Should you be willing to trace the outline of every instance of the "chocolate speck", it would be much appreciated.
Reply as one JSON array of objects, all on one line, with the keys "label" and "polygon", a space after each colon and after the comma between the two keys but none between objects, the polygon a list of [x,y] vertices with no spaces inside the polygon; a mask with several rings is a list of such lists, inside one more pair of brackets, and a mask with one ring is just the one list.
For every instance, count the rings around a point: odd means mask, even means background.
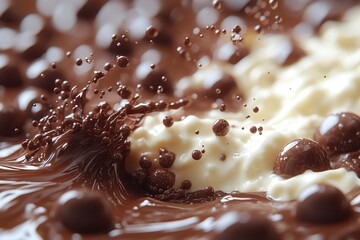
[{"label": "chocolate speck", "polygon": [[253,135],[254,134],[257,132],[257,127],[256,126],[252,126],[251,128],[250,126],[250,131]]},{"label": "chocolate speck", "polygon": [[253,109],[254,114],[255,113],[258,113],[259,111],[259,109],[256,105]]},{"label": "chocolate speck", "polygon": [[219,159],[222,161],[225,161],[227,157],[226,154],[223,153],[219,155]]},{"label": "chocolate speck", "polygon": [[125,68],[129,66],[130,65],[130,61],[128,57],[124,56],[117,56],[116,61],[118,66],[122,68]]},{"label": "chocolate speck", "polygon": [[224,119],[218,119],[213,125],[212,129],[215,135],[218,136],[226,136],[228,133],[230,129],[230,124]]},{"label": "chocolate speck", "polygon": [[315,133],[314,139],[324,146],[328,153],[330,157],[336,154],[340,154],[345,153],[356,151],[360,149],[360,117],[354,113],[348,112],[341,112],[343,113],[333,114],[329,115],[318,128]]}]

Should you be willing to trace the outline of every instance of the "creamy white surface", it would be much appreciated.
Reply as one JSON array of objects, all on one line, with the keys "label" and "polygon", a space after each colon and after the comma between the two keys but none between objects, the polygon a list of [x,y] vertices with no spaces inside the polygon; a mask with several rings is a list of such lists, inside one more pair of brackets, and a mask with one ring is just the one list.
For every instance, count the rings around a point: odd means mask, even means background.
[{"label": "creamy white surface", "polygon": [[[322,27],[320,36],[301,40],[299,44],[308,54],[295,64],[285,67],[278,65],[275,60],[287,40],[282,35],[262,35],[251,44],[252,53],[235,66],[212,63],[192,76],[181,81],[179,90],[188,84],[199,87],[207,75],[215,74],[221,69],[234,75],[247,98],[247,107],[236,113],[221,112],[214,110],[198,117],[190,116],[181,121],[176,121],[172,127],[167,128],[162,124],[163,117],[173,113],[161,113],[146,117],[143,126],[136,130],[131,137],[132,146],[127,168],[131,172],[139,168],[138,161],[141,153],[147,153],[153,159],[157,158],[159,148],[164,147],[177,154],[177,158],[171,169],[176,175],[176,187],[185,179],[192,181],[192,191],[209,186],[228,192],[235,190],[244,192],[251,191],[267,191],[268,195],[277,200],[294,200],[302,189],[314,183],[328,183],[336,186],[344,192],[348,192],[360,183],[355,173],[340,169],[316,173],[309,171],[287,180],[273,174],[272,170],[276,157],[285,144],[297,138],[312,138],[314,130],[328,114],[343,111],[349,111],[360,114],[360,32],[356,30],[360,21],[360,8],[350,10],[342,23],[329,22]],[[212,131],[212,124],[219,118],[227,119],[231,126],[230,132],[224,137],[216,137]],[[194,149],[205,149],[205,153],[199,161],[192,160],[191,154]],[[249,128],[254,125],[264,127],[262,135],[250,133]],[[219,156],[222,152],[227,155],[226,161],[220,161]],[[255,105],[261,110],[257,113],[251,112]],[[199,135],[194,134],[196,130],[200,131]],[[246,120],[247,115],[252,116]]]}]

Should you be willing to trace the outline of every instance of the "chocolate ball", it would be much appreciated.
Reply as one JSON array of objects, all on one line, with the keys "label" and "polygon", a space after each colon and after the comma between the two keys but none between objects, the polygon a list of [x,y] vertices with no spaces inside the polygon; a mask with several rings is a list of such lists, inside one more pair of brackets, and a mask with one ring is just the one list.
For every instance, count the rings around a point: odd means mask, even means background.
[{"label": "chocolate ball", "polygon": [[332,167],[337,168],[344,168],[349,171],[354,171],[360,179],[360,149],[359,151],[343,154],[340,155],[333,158],[332,159],[334,166]]},{"label": "chocolate ball", "polygon": [[278,175],[287,176],[292,177],[301,174],[307,170],[311,170],[317,172],[324,171],[330,169],[330,162],[326,155],[326,151],[319,144],[314,141],[307,139],[297,139],[292,141],[285,146],[277,157],[274,166],[274,172]]},{"label": "chocolate ball", "polygon": [[342,221],[348,218],[352,215],[352,209],[349,202],[341,191],[335,187],[328,185],[321,184],[317,184],[309,187],[302,191],[298,197],[295,209],[295,217],[299,220],[303,222],[318,224],[328,224]]},{"label": "chocolate ball", "polygon": [[230,129],[230,124],[224,119],[219,119],[214,123],[212,128],[213,132],[216,136],[226,136],[228,133]]},{"label": "chocolate ball", "polygon": [[175,174],[172,172],[167,170],[161,169],[157,169],[151,173],[149,177],[149,183],[148,181],[149,189],[150,191],[155,194],[160,194],[169,189],[174,185],[175,181]]},{"label": "chocolate ball", "polygon": [[318,128],[315,133],[314,138],[319,144],[323,145],[328,152],[328,155],[331,156],[338,154],[351,152],[355,151],[360,150],[360,117],[354,113],[346,112],[341,112],[343,113],[332,114],[327,117]]},{"label": "chocolate ball", "polygon": [[98,194],[94,192],[90,192],[81,190],[74,190],[65,193],[60,197],[56,211],[56,219],[58,219],[64,227],[73,232],[84,234],[88,234],[105,233],[109,232],[113,227],[113,219],[111,210],[105,201],[103,197]]},{"label": "chocolate ball", "polygon": [[242,212],[238,214],[239,217],[238,221],[231,225],[222,232],[215,237],[214,240],[233,240],[237,239],[246,240],[277,240],[281,239],[272,224],[270,220],[265,217],[261,216],[255,212],[247,211],[246,212]]}]

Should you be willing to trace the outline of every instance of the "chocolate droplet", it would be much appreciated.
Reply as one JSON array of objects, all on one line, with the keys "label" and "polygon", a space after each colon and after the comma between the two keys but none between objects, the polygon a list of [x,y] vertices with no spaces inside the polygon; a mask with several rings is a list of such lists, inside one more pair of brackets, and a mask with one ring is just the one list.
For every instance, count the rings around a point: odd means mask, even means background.
[{"label": "chocolate droplet", "polygon": [[346,112],[336,114],[332,114],[327,117],[319,127],[315,133],[314,139],[319,142],[319,144],[323,145],[328,152],[329,156],[332,156],[336,154],[346,153],[356,151],[360,149],[360,117],[354,113]]},{"label": "chocolate droplet", "polygon": [[213,125],[212,129],[215,135],[218,136],[226,136],[228,133],[230,129],[230,126],[228,122],[224,119],[218,119]]},{"label": "chocolate droplet", "polygon": [[274,172],[279,175],[288,176],[292,177],[301,174],[307,170],[311,170],[315,172],[324,171],[330,169],[330,162],[326,155],[326,151],[317,143],[311,140],[306,139],[297,139],[292,141],[285,146],[280,153],[277,158],[274,165]]},{"label": "chocolate droplet", "polygon": [[329,185],[317,184],[318,185],[313,185],[307,188],[301,192],[297,200],[295,211],[295,215],[297,219],[304,222],[320,224],[326,224],[338,222],[346,219],[350,217],[352,213],[352,209],[348,201],[342,192],[338,189],[334,187]]},{"label": "chocolate droplet", "polygon": [[71,231],[78,233],[88,234],[101,233],[105,233],[111,230],[113,226],[113,221],[111,211],[109,207],[104,200],[104,198],[95,193],[91,192],[81,191],[73,191],[67,192],[62,195],[59,200],[59,204],[56,210],[56,217],[65,227]]},{"label": "chocolate droplet", "polygon": [[174,123],[174,119],[170,116],[165,116],[163,120],[163,123],[165,127],[171,127]]},{"label": "chocolate droplet", "polygon": [[202,156],[202,152],[199,150],[193,150],[192,153],[192,158],[195,160],[200,160]]}]

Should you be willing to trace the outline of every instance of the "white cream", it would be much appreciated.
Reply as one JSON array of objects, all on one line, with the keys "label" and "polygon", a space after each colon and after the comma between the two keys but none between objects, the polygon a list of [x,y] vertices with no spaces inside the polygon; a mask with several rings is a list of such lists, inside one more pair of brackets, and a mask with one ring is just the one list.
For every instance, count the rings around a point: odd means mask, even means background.
[{"label": "white cream", "polygon": [[[340,169],[316,173],[309,171],[289,179],[284,179],[272,173],[274,162],[281,149],[289,142],[297,138],[312,138],[315,129],[328,114],[341,111],[350,111],[360,115],[360,32],[355,30],[360,22],[360,8],[356,8],[348,12],[342,23],[329,22],[322,27],[320,36],[301,40],[299,44],[307,54],[304,58],[292,65],[286,67],[278,65],[275,60],[280,48],[287,40],[283,35],[262,35],[260,40],[254,39],[251,54],[236,65],[221,65],[215,62],[200,70],[195,74],[179,82],[179,91],[188,85],[201,86],[207,75],[216,74],[220,69],[231,74],[237,79],[239,88],[246,94],[247,107],[236,113],[222,112],[214,110],[197,117],[190,116],[181,121],[176,121],[172,127],[166,128],[162,122],[164,116],[174,114],[174,112],[151,115],[146,117],[143,125],[133,133],[130,157],[126,169],[131,172],[139,168],[138,160],[141,154],[146,153],[157,162],[159,148],[163,147],[175,153],[177,157],[171,169],[176,175],[176,187],[186,178],[192,182],[192,191],[211,185],[216,189],[228,192],[235,190],[244,192],[251,191],[266,191],[269,196],[277,200],[294,200],[303,188],[315,183],[326,183],[334,185],[344,192],[348,192],[356,186],[360,186],[360,182],[355,173]],[[219,118],[227,119],[231,126],[230,131],[225,137],[217,137],[212,131],[212,124]],[[195,150],[206,150],[200,160],[192,160],[191,153]],[[263,126],[263,135],[249,133],[250,126]],[[257,114],[251,111],[255,105],[261,110]],[[220,154],[226,154],[227,158],[224,162],[219,159]],[[247,114],[252,117],[246,119]],[[194,133],[199,129],[199,134]]]}]

